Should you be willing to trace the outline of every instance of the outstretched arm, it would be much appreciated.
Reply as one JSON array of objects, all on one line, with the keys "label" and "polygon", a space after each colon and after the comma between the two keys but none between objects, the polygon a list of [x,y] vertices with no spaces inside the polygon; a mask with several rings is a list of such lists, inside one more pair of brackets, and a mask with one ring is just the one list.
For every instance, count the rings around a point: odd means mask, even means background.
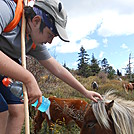
[{"label": "outstretched arm", "polygon": [[80,92],[86,97],[96,102],[98,101],[94,98],[96,97],[100,97],[98,98],[102,99],[101,95],[99,93],[91,91],[86,90],[84,86],[73,76],[70,72],[61,65],[52,57],[50,59],[46,60],[41,60],[40,63],[53,74],[59,78],[72,87]]},{"label": "outstretched arm", "polygon": [[29,71],[25,69],[21,66],[15,62],[7,56],[1,51],[0,52],[0,74],[4,75],[17,80],[20,81],[22,81],[25,85],[28,93],[28,97],[31,103],[34,103],[38,98],[39,104],[37,105],[40,105],[42,101],[42,94],[34,77]]}]

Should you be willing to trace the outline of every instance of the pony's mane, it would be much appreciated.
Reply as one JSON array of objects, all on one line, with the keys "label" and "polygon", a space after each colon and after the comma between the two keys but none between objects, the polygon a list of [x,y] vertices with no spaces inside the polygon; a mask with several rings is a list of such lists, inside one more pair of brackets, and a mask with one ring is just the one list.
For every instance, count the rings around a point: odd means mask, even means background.
[{"label": "pony's mane", "polygon": [[104,126],[106,129],[110,129],[110,125],[109,122],[110,120],[106,111],[105,104],[105,103],[112,102],[110,101],[114,100],[114,103],[111,109],[111,116],[113,120],[114,124],[114,126],[116,134],[134,134],[134,101],[125,100],[125,99],[119,97],[114,94],[117,91],[113,90],[111,90],[107,92],[103,95],[103,100],[98,100],[98,103],[92,103],[92,109],[95,116],[100,126]]}]

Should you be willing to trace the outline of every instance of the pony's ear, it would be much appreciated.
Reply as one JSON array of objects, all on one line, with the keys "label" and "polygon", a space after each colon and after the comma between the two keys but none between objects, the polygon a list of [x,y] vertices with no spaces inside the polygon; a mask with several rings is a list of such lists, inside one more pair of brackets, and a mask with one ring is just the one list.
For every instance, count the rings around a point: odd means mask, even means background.
[{"label": "pony's ear", "polygon": [[112,106],[113,108],[114,100],[110,101],[112,102],[106,103],[106,107],[107,111],[111,110]]}]

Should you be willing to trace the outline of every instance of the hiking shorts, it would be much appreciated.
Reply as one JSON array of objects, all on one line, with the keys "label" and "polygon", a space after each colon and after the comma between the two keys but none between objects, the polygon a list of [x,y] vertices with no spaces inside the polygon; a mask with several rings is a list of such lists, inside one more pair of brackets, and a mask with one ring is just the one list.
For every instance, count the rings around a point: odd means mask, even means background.
[{"label": "hiking shorts", "polygon": [[8,104],[22,104],[24,103],[19,100],[21,99],[17,97],[11,93],[10,88],[3,85],[2,81],[5,77],[6,76],[1,76],[0,74],[0,112],[4,112],[4,111],[8,110]]}]

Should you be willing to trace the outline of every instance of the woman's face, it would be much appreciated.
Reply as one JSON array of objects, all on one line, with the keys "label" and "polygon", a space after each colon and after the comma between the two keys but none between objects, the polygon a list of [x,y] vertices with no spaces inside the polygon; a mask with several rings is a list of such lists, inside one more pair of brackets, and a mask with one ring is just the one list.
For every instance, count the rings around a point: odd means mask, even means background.
[{"label": "woman's face", "polygon": [[32,39],[35,44],[41,44],[46,43],[44,44],[48,43],[51,44],[53,39],[55,36],[50,29],[46,26],[43,30],[43,32],[41,32],[39,28],[40,28],[41,20],[40,16],[36,16],[32,19],[31,23],[29,22],[31,30],[30,29],[30,34]]}]

